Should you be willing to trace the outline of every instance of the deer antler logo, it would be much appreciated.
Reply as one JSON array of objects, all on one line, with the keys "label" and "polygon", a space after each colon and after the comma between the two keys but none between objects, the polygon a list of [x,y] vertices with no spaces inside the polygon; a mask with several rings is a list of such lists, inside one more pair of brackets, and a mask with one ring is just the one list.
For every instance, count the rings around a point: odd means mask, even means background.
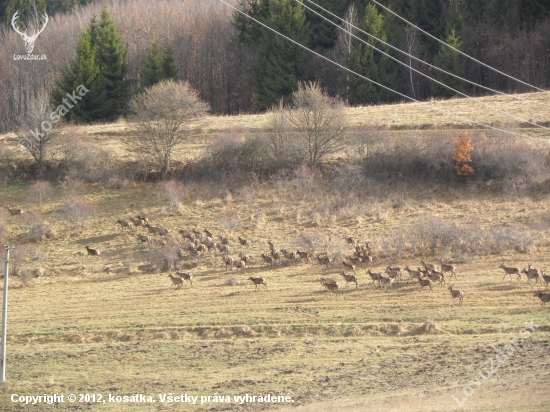
[{"label": "deer antler logo", "polygon": [[26,50],[28,54],[32,54],[35,44],[35,42],[38,36],[45,28],[48,22],[49,18],[46,12],[44,15],[45,19],[44,23],[42,27],[37,33],[35,30],[31,36],[27,36],[26,29],[24,33],[20,31],[17,26],[16,21],[18,17],[18,11],[13,15],[11,23],[14,30],[22,37],[26,44]]}]

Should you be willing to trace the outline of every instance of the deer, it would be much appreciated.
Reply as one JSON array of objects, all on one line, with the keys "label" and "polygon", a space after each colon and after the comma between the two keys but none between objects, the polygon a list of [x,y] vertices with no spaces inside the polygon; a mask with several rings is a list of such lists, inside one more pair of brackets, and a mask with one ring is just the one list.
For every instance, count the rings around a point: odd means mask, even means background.
[{"label": "deer", "polygon": [[329,265],[333,266],[333,263],[332,258],[328,257],[329,256],[323,257],[320,256],[322,255],[318,255],[317,258],[318,261],[321,266],[325,266],[325,270],[327,270]]},{"label": "deer", "polygon": [[297,251],[296,253],[299,258],[299,259],[303,259],[307,262],[309,262],[311,256],[309,252],[302,252],[298,250]]},{"label": "deer", "polygon": [[355,247],[356,245],[356,240],[352,237],[346,237],[344,238],[349,248],[350,247]]},{"label": "deer", "polygon": [[355,266],[352,264],[350,264],[344,261],[342,261],[344,268],[354,272],[355,275],[356,273]]},{"label": "deer", "polygon": [[233,258],[232,258],[228,256],[223,256],[222,259],[226,266],[226,271],[228,270],[232,270],[233,266]]},{"label": "deer", "polygon": [[218,244],[217,246],[220,253],[227,254],[225,255],[229,254],[229,246],[226,244]]},{"label": "deer", "polygon": [[328,252],[331,248],[331,237],[328,237],[328,239],[325,243],[324,245],[324,249],[325,253],[329,253]]},{"label": "deer", "polygon": [[356,290],[358,286],[358,277],[355,275],[349,275],[344,271],[343,271],[340,273],[342,277],[343,276],[346,282],[346,288],[347,288],[349,283],[353,281],[356,285]]},{"label": "deer", "polygon": [[548,302],[550,302],[550,293],[545,293],[541,291],[538,291],[534,293],[534,297],[539,297],[539,298],[541,301],[541,306],[546,306],[544,305]]},{"label": "deer", "polygon": [[373,262],[373,258],[367,253],[363,253],[363,254],[359,256],[361,263],[369,264]]},{"label": "deer", "polygon": [[419,281],[419,283],[422,290],[425,286],[428,286],[431,292],[433,292],[431,284],[431,281],[428,279],[420,278]]},{"label": "deer", "polygon": [[444,274],[448,272],[451,272],[451,276],[448,278],[451,279],[454,275],[455,279],[457,279],[455,270],[456,270],[455,266],[454,266],[450,264],[444,264],[442,259],[440,260],[441,266],[441,272],[445,273]]},{"label": "deer", "polygon": [[195,237],[200,238],[202,237],[202,232],[196,229],[192,229],[192,231],[195,236]]},{"label": "deer", "polygon": [[261,263],[260,267],[267,263],[273,266],[275,262],[273,258],[273,257],[270,256],[263,253],[262,252],[261,256],[263,260],[262,265]]},{"label": "deer", "polygon": [[272,243],[270,239],[268,239],[267,242],[270,249],[270,253],[273,253],[275,251],[275,247],[273,243]]},{"label": "deer", "polygon": [[13,209],[8,205],[6,208],[11,216],[13,217],[14,216],[20,215],[24,213],[22,209],[18,208],[13,208]]},{"label": "deer", "polygon": [[249,277],[248,280],[252,281],[255,285],[255,289],[258,290],[258,285],[259,285],[263,284],[265,287],[265,289],[267,289],[267,285],[265,279],[260,277],[259,278],[253,277]]},{"label": "deer", "polygon": [[382,276],[382,274],[380,273],[372,273],[371,270],[370,268],[366,273],[370,276],[373,282],[374,285],[375,281],[379,281],[379,286],[380,284],[380,279]]},{"label": "deer", "polygon": [[137,236],[140,241],[145,243],[149,244],[150,247],[153,239],[149,236],[145,236],[138,233]]},{"label": "deer", "polygon": [[122,231],[124,231],[124,228],[127,228],[132,231],[134,230],[133,225],[132,223],[125,221],[127,220],[118,219],[116,223],[120,225]]},{"label": "deer", "polygon": [[424,276],[428,278],[433,282],[439,282],[441,285],[445,283],[445,278],[442,272],[440,272],[436,270],[431,270]]},{"label": "deer", "polygon": [[188,239],[193,242],[194,240],[194,238],[191,232],[188,231],[183,229],[180,229],[179,232],[182,236],[184,239]]},{"label": "deer", "polygon": [[229,243],[229,239],[226,237],[221,236],[223,235],[218,236],[220,237],[220,243],[223,245],[227,245],[228,247]]},{"label": "deer", "polygon": [[149,222],[148,218],[146,216],[142,216],[138,214],[137,217],[138,219],[142,221],[146,224],[150,223]]},{"label": "deer", "polygon": [[404,270],[408,272],[409,274],[409,279],[408,277],[407,282],[408,284],[410,280],[414,280],[415,279],[420,280],[423,276],[422,272],[418,271],[411,270],[409,267],[410,266],[406,266]]},{"label": "deer", "polygon": [[248,240],[244,239],[242,239],[239,235],[238,239],[241,245],[242,246],[246,247],[248,249],[250,248],[250,244]]},{"label": "deer", "polygon": [[453,305],[455,304],[455,300],[458,299],[459,299],[459,305],[462,305],[463,300],[464,292],[463,292],[459,290],[453,290],[453,285],[452,285],[448,287],[453,299]]},{"label": "deer", "polygon": [[87,251],[87,256],[100,256],[100,252],[96,249],[91,249],[87,244],[85,247]]},{"label": "deer", "polygon": [[349,259],[352,263],[352,264],[362,266],[363,262],[362,257],[360,256],[350,256]]},{"label": "deer", "polygon": [[384,288],[386,291],[387,292],[388,290],[392,285],[395,279],[393,278],[388,277],[380,276],[380,289]]},{"label": "deer", "polygon": [[423,265],[426,270],[434,270],[435,268],[436,267],[432,264],[428,263],[426,263],[422,260],[421,259],[421,264]]},{"label": "deer", "polygon": [[146,224],[143,220],[139,219],[135,219],[131,217],[130,218],[130,219],[132,223],[136,229],[139,227],[145,227],[146,225]]},{"label": "deer", "polygon": [[550,282],[550,275],[546,275],[545,270],[543,270],[542,273],[542,278],[546,285],[546,289],[548,289],[548,285]]},{"label": "deer", "polygon": [[175,276],[171,275],[173,274],[168,274],[168,277],[170,277],[172,281],[172,287],[176,286],[175,290],[176,290],[180,289],[183,285],[184,281],[182,278]]},{"label": "deer", "polygon": [[214,236],[213,235],[210,231],[205,228],[204,231],[207,236],[208,237],[213,239]]},{"label": "deer", "polygon": [[510,267],[506,267],[503,262],[499,267],[500,268],[502,268],[505,272],[505,276],[504,274],[503,280],[509,275],[512,281],[512,275],[517,275],[519,281],[521,278],[521,273],[519,269],[520,268]]},{"label": "deer", "polygon": [[185,281],[186,280],[190,282],[192,287],[193,285],[192,278],[194,277],[190,274],[182,272],[176,272],[176,275],[180,277],[181,279]]},{"label": "deer", "polygon": [[337,280],[333,279],[320,278],[320,282],[322,286],[326,288],[326,285],[329,284],[334,284],[338,283]]},{"label": "deer", "polygon": [[45,20],[42,27],[42,28],[37,31],[33,31],[33,34],[30,36],[27,35],[27,29],[25,32],[21,32],[17,26],[16,21],[18,17],[18,10],[13,16],[11,22],[13,28],[22,38],[26,44],[26,50],[28,54],[32,54],[35,44],[37,38],[46,27],[49,20],[48,14],[44,13]]},{"label": "deer", "polygon": [[241,269],[242,272],[246,267],[246,262],[240,259],[239,260],[235,260],[234,259],[233,264],[236,268],[237,274],[239,269]]},{"label": "deer", "polygon": [[296,255],[294,252],[290,252],[285,249],[281,249],[280,252],[284,254],[283,255],[287,261],[294,262],[296,259]]},{"label": "deer", "polygon": [[324,286],[330,293],[335,293],[337,297],[341,295],[340,294],[339,286],[338,282],[334,282],[336,283],[325,283]]},{"label": "deer", "polygon": [[242,261],[247,265],[251,264],[250,263],[250,257],[247,255],[240,253],[238,255],[241,261]]},{"label": "deer", "polygon": [[401,276],[401,273],[402,272],[393,270],[394,271],[391,271],[387,272],[389,279],[390,277],[393,281],[397,282],[398,280]]},{"label": "deer", "polygon": [[530,285],[531,279],[535,279],[535,285],[539,282],[541,277],[539,272],[537,268],[532,268],[532,264],[528,264],[528,268],[524,268],[521,272],[521,273],[525,273],[527,277],[527,281]]},{"label": "deer", "polygon": [[271,257],[273,258],[274,262],[280,262],[280,260],[282,256],[279,252],[273,251],[271,253]]}]

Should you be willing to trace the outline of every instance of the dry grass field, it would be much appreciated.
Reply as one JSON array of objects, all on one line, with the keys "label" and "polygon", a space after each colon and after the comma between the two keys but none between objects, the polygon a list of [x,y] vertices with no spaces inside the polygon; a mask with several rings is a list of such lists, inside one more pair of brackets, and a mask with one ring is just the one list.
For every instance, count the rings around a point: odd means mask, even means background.
[{"label": "dry grass field", "polygon": [[[91,183],[69,189],[55,186],[53,194],[41,204],[29,203],[28,184],[0,186],[1,204],[22,207],[26,212],[20,216],[1,215],[4,242],[18,245],[19,269],[42,267],[43,277],[15,276],[10,277],[7,382],[1,386],[0,410],[20,410],[24,407],[10,401],[12,394],[27,395],[83,393],[119,396],[141,394],[153,396],[156,403],[64,403],[33,406],[37,410],[82,410],[313,411],[547,411],[550,407],[550,304],[543,308],[533,292],[544,289],[544,284],[529,285],[524,277],[503,280],[501,265],[550,269],[550,214],[547,197],[522,197],[467,191],[451,194],[427,187],[417,193],[388,187],[382,195],[335,193],[318,182],[298,179],[265,183],[252,181],[230,191],[220,184],[130,184],[122,190],[110,190]],[[193,274],[193,283],[174,291],[163,260],[174,252],[172,239],[182,242],[178,229],[194,229],[230,237],[230,257],[242,252],[251,256],[251,264],[244,271],[226,270],[220,253],[205,253],[200,263],[186,252],[174,263],[178,269]],[[382,272],[389,264],[416,269],[422,260],[439,265],[440,258],[456,265],[457,278],[433,286],[433,292],[403,278],[386,292],[373,283],[365,271]],[[322,268],[316,261],[262,265],[260,254],[269,252],[268,239],[279,249],[322,251],[328,236],[332,239],[329,252],[335,258],[334,266]],[[166,245],[141,243],[134,232],[122,230],[115,221],[144,213],[154,225],[172,229]],[[342,260],[353,252],[343,238],[353,236],[372,246],[373,264],[357,268],[358,286],[344,284]],[[442,243],[430,250],[430,239],[418,240],[417,230],[424,224],[434,228],[443,223],[462,231],[475,231],[478,237],[466,237],[447,247]],[[207,141],[211,133],[237,126],[262,129],[261,116],[215,119],[201,128]],[[159,402],[159,394],[231,397],[231,402],[194,405]],[[126,137],[126,124],[95,126],[88,131],[115,148]],[[233,403],[233,396],[291,396],[293,403]],[[478,377],[510,342],[518,343],[486,380]],[[66,206],[75,194],[84,200],[92,212],[82,218]],[[330,294],[319,283],[321,277],[339,279],[341,296]],[[403,115],[403,128],[435,123],[411,113]],[[447,288],[451,284],[465,293],[463,306],[455,305]],[[403,104],[376,109],[379,116],[398,116]],[[366,108],[352,119],[356,125],[373,118]],[[255,290],[249,276],[265,278],[268,287]],[[547,122],[550,116],[537,109],[530,118]],[[101,257],[87,256],[85,245],[99,249]],[[250,241],[250,250],[239,245],[238,235]]]}]

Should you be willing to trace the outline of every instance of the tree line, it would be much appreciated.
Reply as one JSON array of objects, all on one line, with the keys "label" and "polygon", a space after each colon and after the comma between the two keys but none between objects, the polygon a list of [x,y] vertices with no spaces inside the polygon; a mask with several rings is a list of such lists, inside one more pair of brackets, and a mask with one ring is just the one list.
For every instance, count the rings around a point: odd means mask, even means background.
[{"label": "tree line", "polygon": [[[12,130],[22,124],[30,108],[40,96],[49,95],[53,105],[79,81],[87,81],[95,90],[86,95],[87,102],[68,116],[70,120],[86,122],[110,121],[126,113],[128,101],[141,90],[163,79],[187,80],[215,114],[230,114],[263,111],[270,108],[282,98],[288,101],[300,82],[313,80],[332,96],[338,96],[353,106],[396,101],[398,96],[347,73],[278,36],[218,2],[158,0],[155,4],[155,13],[150,13],[151,3],[145,0],[122,1],[109,0],[106,8],[87,0],[26,1],[20,0],[0,0],[0,17],[7,23],[0,29],[0,110],[4,115],[0,121],[0,132]],[[542,0],[523,1],[519,0],[379,0],[385,5],[437,37],[484,62],[538,87],[550,87],[550,4]],[[432,70],[353,30],[354,34],[406,64],[402,67],[305,8],[294,0],[233,0],[232,4],[278,31],[361,74],[400,92],[421,100],[433,97],[447,97],[455,94],[432,83],[410,69],[416,69],[467,93],[482,94],[482,90]],[[521,87],[481,66],[472,63],[426,36],[412,29],[368,0],[315,0],[317,4],[345,19],[346,23],[326,15],[341,27],[352,24],[430,63],[485,86],[505,91],[527,91]],[[12,13],[18,9],[22,26],[43,10],[54,16],[38,39],[34,53],[47,54],[48,61],[14,61],[11,56],[23,53],[21,38],[8,26]]]}]

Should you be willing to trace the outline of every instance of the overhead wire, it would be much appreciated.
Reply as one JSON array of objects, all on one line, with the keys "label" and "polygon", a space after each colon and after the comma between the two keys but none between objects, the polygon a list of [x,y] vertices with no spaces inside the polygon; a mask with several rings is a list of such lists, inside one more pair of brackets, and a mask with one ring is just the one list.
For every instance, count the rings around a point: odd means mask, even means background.
[{"label": "overhead wire", "polygon": [[472,60],[481,65],[506,77],[515,81],[544,93],[550,93],[543,89],[537,87],[514,77],[503,72],[469,55],[450,45],[429,33],[417,26],[410,22],[387,7],[381,4],[375,0],[371,0],[371,1],[398,18],[421,32],[442,44],[450,48],[459,53],[467,58]]},{"label": "overhead wire", "polygon": [[405,63],[387,53],[362,39],[351,32],[342,28],[337,24],[306,5],[299,0],[294,0],[296,2],[325,20],[348,33],[361,42],[382,54],[426,78],[466,98],[471,99],[477,103],[517,120],[543,129],[550,130],[550,128],[540,125],[531,121],[529,121],[503,110],[486,103],[479,99],[468,95],[445,84],[414,68],[409,66]]},{"label": "overhead wire", "polygon": [[[405,51],[400,49],[385,41],[365,31],[333,13],[311,0],[304,0],[314,5],[324,12],[336,18],[369,37],[372,38],[388,47],[413,59],[416,61],[426,65],[431,68],[480,88],[495,93],[514,99],[534,104],[550,107],[550,105],[540,102],[527,99],[514,95],[505,93],[477,83],[462,77],[431,64]],[[330,20],[313,10],[304,4],[304,6],[321,17],[326,19],[333,24]],[[352,34],[350,31],[338,26],[342,30],[348,33]]]},{"label": "overhead wire", "polygon": [[427,102],[423,102],[415,99],[364,76],[330,59],[292,39],[258,20],[250,16],[246,13],[238,8],[228,3],[224,0],[218,0],[230,8],[278,35],[284,38],[294,44],[335,65],[346,71],[351,73],[369,82],[398,95],[406,99],[420,104],[425,105],[431,109],[447,115],[449,115],[470,123],[483,127],[519,137],[530,139],[548,141],[545,139],[518,133],[488,125],[475,121],[445,110],[436,107]]}]

